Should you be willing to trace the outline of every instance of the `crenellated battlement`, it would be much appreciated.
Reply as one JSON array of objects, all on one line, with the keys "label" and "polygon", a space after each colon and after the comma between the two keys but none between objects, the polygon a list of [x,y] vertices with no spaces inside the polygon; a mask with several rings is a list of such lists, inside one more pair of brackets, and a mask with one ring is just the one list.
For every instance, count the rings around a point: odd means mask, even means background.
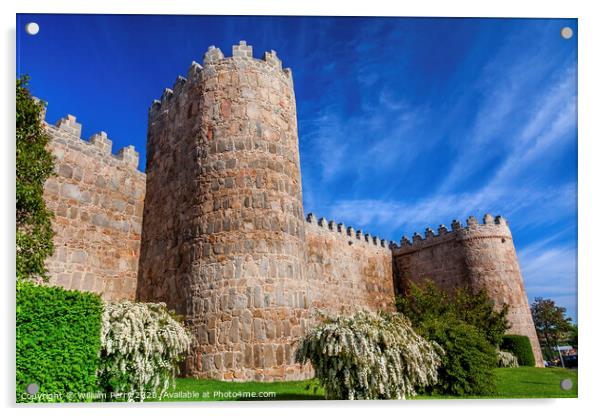
[{"label": "crenellated battlement", "polygon": [[327,220],[326,218],[322,217],[316,220],[316,216],[312,213],[306,215],[306,222],[323,230],[331,232],[336,236],[344,239],[352,243],[363,243],[366,245],[377,247],[388,248],[389,246],[388,241],[377,236],[373,236],[369,233],[364,233],[361,229],[356,230],[351,226],[347,226],[343,223],[337,223],[333,220]]},{"label": "crenellated battlement", "polygon": [[499,237],[511,239],[511,234],[508,226],[508,222],[501,216],[494,217],[488,213],[483,218],[481,224],[474,216],[470,216],[464,224],[455,218],[451,224],[451,229],[448,229],[443,223],[438,227],[436,232],[428,226],[423,233],[414,232],[411,239],[404,235],[401,239],[399,245],[395,242],[391,242],[390,245],[395,254],[402,254],[457,239],[483,238],[490,237]]},{"label": "crenellated battlement", "polygon": [[253,58],[253,46],[250,46],[243,39],[237,44],[232,46],[232,56],[225,56],[223,52],[218,47],[211,45],[203,56],[203,64],[201,65],[195,61],[192,62],[185,77],[179,75],[171,88],[165,88],[160,98],[153,101],[149,110],[149,114],[152,119],[159,115],[170,108],[173,102],[177,101],[179,97],[186,94],[187,90],[198,82],[208,78],[214,74],[214,66],[217,65],[231,62],[237,65],[243,66],[250,62],[267,65],[273,71],[280,71],[288,80],[292,80],[292,73],[291,68],[282,68],[282,62],[274,50],[266,51],[261,58]]},{"label": "crenellated battlement", "polygon": [[82,124],[78,122],[74,115],[68,114],[64,117],[60,118],[54,125],[49,123],[45,119],[46,111],[42,111],[43,122],[46,128],[50,133],[53,141],[73,146],[82,146],[82,150],[90,150],[99,156],[108,156],[128,167],[138,170],[139,154],[133,145],[126,146],[118,150],[117,154],[112,154],[112,140],[110,140],[106,132],[102,131],[95,133],[86,140],[82,139],[81,135],[82,129]]}]

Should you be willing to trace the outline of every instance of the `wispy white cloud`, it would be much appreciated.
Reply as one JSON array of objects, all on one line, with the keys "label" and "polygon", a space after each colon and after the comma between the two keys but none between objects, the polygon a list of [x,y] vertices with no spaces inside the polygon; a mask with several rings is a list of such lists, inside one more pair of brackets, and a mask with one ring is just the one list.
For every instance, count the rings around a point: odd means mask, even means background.
[{"label": "wispy white cloud", "polygon": [[577,103],[575,77],[575,68],[571,67],[561,76],[559,82],[555,84],[538,99],[533,115],[527,123],[518,130],[519,132],[513,140],[512,149],[504,161],[498,168],[490,184],[510,182],[512,178],[523,174],[532,167],[534,162],[542,160],[545,153],[563,144],[568,139],[572,140],[576,139]]},{"label": "wispy white cloud", "polygon": [[347,163],[345,159],[348,149],[349,143],[340,137],[341,132],[344,128],[342,121],[338,114],[338,112],[329,108],[324,108],[310,120],[304,120],[307,130],[304,135],[303,140],[308,141],[311,147],[312,159],[311,164],[316,166],[319,170],[321,180],[328,180],[333,177],[344,168]]},{"label": "wispy white cloud", "polygon": [[534,243],[517,252],[526,289],[532,303],[536,296],[551,298],[559,305],[567,308],[567,313],[575,319],[577,315],[577,249],[576,242],[567,239],[565,233],[559,233]]},{"label": "wispy white cloud", "polygon": [[[439,188],[439,192],[445,192],[453,189],[464,180],[472,178],[476,172],[485,167],[495,158],[506,157],[498,176],[503,180],[505,173],[524,166],[552,143],[565,135],[568,130],[575,127],[576,117],[576,68],[572,62],[565,70],[554,68],[554,63],[548,58],[545,50],[533,51],[521,55],[508,66],[508,49],[512,48],[510,40],[507,46],[489,61],[476,81],[473,89],[481,91],[485,99],[477,109],[473,124],[469,127],[465,136],[458,144],[458,149],[455,161]],[[542,77],[552,77],[554,74],[557,80],[539,94],[533,93],[534,87],[540,82]],[[529,151],[529,160],[525,156],[525,151]]]},{"label": "wispy white cloud", "polygon": [[[424,107],[412,107],[405,100],[392,97],[383,86],[374,101],[366,99],[361,105],[362,111],[355,114],[349,114],[334,102],[328,102],[310,118],[303,119],[304,133],[302,138],[311,148],[312,160],[307,164],[317,166],[320,180],[328,182],[343,174],[355,174],[358,180],[377,162],[380,170],[390,168],[394,164],[402,168],[410,168],[416,156],[425,150],[424,145],[412,132],[428,121],[428,109]],[[312,169],[311,174],[315,174]]]},{"label": "wispy white cloud", "polygon": [[[574,235],[563,240],[544,232],[576,222],[576,176],[569,174],[549,175],[555,168],[549,164],[560,159],[576,138],[577,129],[576,66],[574,61],[534,42],[521,51],[516,48],[516,38],[508,38],[507,43],[494,53],[490,60],[476,71],[474,79],[459,78],[458,88],[448,88],[443,95],[424,100],[416,107],[416,96],[404,96],[404,89],[392,88],[387,79],[401,75],[389,73],[389,68],[370,58],[371,42],[360,42],[357,53],[369,59],[357,61],[353,74],[364,95],[357,97],[356,108],[351,112],[342,103],[348,98],[346,89],[330,89],[316,104],[318,111],[311,112],[310,119],[302,120],[313,160],[303,162],[311,168],[304,175],[304,193],[311,207],[321,207],[316,214],[392,239],[443,223],[449,226],[452,219],[465,220],[468,215],[500,214],[510,219],[514,236],[524,236],[532,245],[520,247],[519,256],[529,296],[551,296],[574,314],[576,310],[576,241]],[[433,181],[420,189],[410,181],[420,182],[423,171]],[[375,185],[369,181],[389,177],[390,183]],[[396,62],[396,71],[405,71],[404,62]],[[573,168],[565,159],[559,170]],[[405,194],[405,182],[411,186],[411,193]],[[345,186],[345,193],[337,192],[336,186]],[[364,34],[367,40],[375,38],[375,33]],[[342,68],[330,68],[332,74],[338,73]],[[445,167],[434,166],[431,173],[429,165],[438,163]]]},{"label": "wispy white cloud", "polygon": [[331,60],[326,66],[322,65],[319,70],[322,93],[317,100],[301,103],[307,110],[302,112],[299,122],[302,133],[301,140],[311,156],[301,162],[307,167],[304,175],[311,181],[324,187],[343,177],[361,183],[377,163],[380,171],[394,167],[399,171],[410,169],[417,156],[432,144],[423,142],[416,132],[424,131],[429,119],[427,106],[420,104],[411,104],[406,96],[401,95],[390,84],[399,77],[407,57],[399,53],[400,32],[389,21],[376,19],[367,25],[359,25],[357,34],[347,41],[320,51],[321,54],[336,54],[345,51],[345,58]]},{"label": "wispy white cloud", "polygon": [[[576,189],[575,183],[568,183],[563,186],[536,190],[532,189],[523,190],[510,187],[487,187],[476,193],[444,194],[434,195],[414,202],[386,201],[375,199],[349,199],[337,201],[327,209],[327,214],[336,221],[341,221],[357,227],[372,227],[382,230],[387,230],[391,233],[390,238],[397,239],[401,237],[397,232],[409,234],[422,231],[427,225],[433,228],[442,223],[449,225],[452,219],[464,220],[470,215],[481,216],[488,212],[500,214],[512,219],[516,218],[512,228],[517,229],[522,227],[553,223],[574,214]],[[547,207],[554,207],[555,216],[543,215],[542,211]]]}]

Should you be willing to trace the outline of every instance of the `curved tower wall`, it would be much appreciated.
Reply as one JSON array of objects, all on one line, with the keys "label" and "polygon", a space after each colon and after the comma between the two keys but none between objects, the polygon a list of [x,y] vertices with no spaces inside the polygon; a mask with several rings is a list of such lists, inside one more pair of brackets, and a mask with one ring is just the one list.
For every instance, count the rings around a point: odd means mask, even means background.
[{"label": "curved tower wall", "polygon": [[303,268],[305,240],[295,102],[291,72],[283,69],[275,51],[267,52],[262,60],[252,58],[252,48],[243,42],[233,47],[233,56],[226,58],[218,48],[210,47],[204,58],[203,67],[193,62],[187,79],[179,77],[173,89],[165,91],[161,100],[153,104],[149,116],[147,184],[138,297],[143,300],[164,301],[185,317],[199,341],[195,351],[186,361],[186,374],[199,377],[248,380],[300,379],[311,376],[311,367],[294,364],[293,343],[303,332],[308,322],[310,300],[307,295],[307,283]]},{"label": "curved tower wall", "polygon": [[392,245],[396,292],[401,293],[409,281],[420,282],[430,279],[440,287],[451,292],[458,286],[467,285],[475,290],[485,289],[496,305],[500,306],[505,303],[509,305],[508,319],[510,326],[508,333],[529,336],[538,367],[544,364],[515,250],[511,232],[504,218],[485,215],[482,225],[473,217],[469,217],[466,228],[457,221],[452,222],[452,230],[447,230],[446,226],[440,226],[437,235],[432,229],[427,229],[425,236],[415,233],[412,242],[407,239],[402,239],[400,247]]}]

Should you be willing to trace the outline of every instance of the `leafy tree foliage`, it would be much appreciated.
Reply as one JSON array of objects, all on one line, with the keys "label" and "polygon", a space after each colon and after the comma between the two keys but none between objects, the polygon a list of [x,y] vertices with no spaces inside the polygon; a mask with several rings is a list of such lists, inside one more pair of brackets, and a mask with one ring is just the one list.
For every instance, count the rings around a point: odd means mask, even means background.
[{"label": "leafy tree foliage", "polygon": [[571,329],[569,331],[567,335],[566,342],[572,346],[576,348],[578,347],[578,325],[574,324],[575,325],[571,325]]},{"label": "leafy tree foliage", "polygon": [[27,87],[28,78],[24,77],[17,80],[16,91],[16,271],[18,280],[29,278],[47,278],[44,260],[53,253],[51,214],[46,208],[43,196],[43,184],[53,171],[53,161],[52,156],[46,148],[49,138],[43,129],[41,117],[43,106],[34,100]]},{"label": "leafy tree foliage", "polygon": [[494,303],[483,289],[473,293],[468,287],[459,287],[452,296],[440,289],[431,280],[420,286],[412,282],[403,296],[397,297],[396,301],[397,309],[411,320],[415,326],[425,321],[443,316],[450,315],[461,321],[473,326],[482,331],[488,342],[498,348],[506,331],[509,327],[507,318],[508,310],[508,305],[504,304],[500,310],[496,310]]},{"label": "leafy tree foliage", "polygon": [[553,353],[553,349],[568,332],[572,330],[571,318],[565,316],[566,308],[557,306],[552,299],[545,299],[541,297],[536,297],[534,302],[531,306],[531,311],[535,327],[539,338],[546,346],[548,353],[551,357],[557,355]]},{"label": "leafy tree foliage", "polygon": [[452,295],[436,287],[434,283],[430,281],[422,286],[411,284],[403,297],[396,298],[397,310],[409,318],[418,334],[439,345],[447,352],[442,358],[442,364],[439,370],[439,380],[435,387],[423,390],[455,395],[485,395],[494,393],[494,376],[493,369],[497,367],[498,357],[496,349],[501,343],[504,333],[508,326],[507,317],[508,309],[505,305],[498,312],[484,290],[472,294],[467,288],[460,288]]}]

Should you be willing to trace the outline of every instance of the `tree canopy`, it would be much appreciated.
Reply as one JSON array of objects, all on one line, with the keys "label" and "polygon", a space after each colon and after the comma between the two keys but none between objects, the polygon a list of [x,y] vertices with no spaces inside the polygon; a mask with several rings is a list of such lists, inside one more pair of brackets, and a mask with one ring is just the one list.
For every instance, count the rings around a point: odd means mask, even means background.
[{"label": "tree canopy", "polygon": [[47,279],[47,271],[44,263],[46,258],[51,255],[53,251],[51,219],[51,212],[47,210],[43,196],[43,187],[46,180],[53,172],[53,159],[46,147],[49,137],[44,130],[41,117],[44,105],[33,98],[28,88],[28,77],[21,77],[16,84],[16,268],[17,280],[32,278],[40,278]]},{"label": "tree canopy", "polygon": [[411,282],[405,294],[396,298],[397,309],[410,319],[414,326],[434,318],[439,318],[443,316],[452,316],[456,319],[470,325],[474,326],[484,334],[488,342],[497,347],[501,344],[502,338],[509,327],[507,318],[508,310],[508,305],[504,304],[498,311],[485,290],[473,291],[466,287],[458,287],[451,295],[440,289],[430,280],[420,286]]},{"label": "tree canopy", "polygon": [[539,339],[544,342],[547,347],[550,356],[554,356],[552,349],[559,344],[560,340],[565,337],[572,329],[571,318],[565,316],[566,308],[557,306],[552,299],[545,299],[541,297],[536,297],[531,307],[531,311],[534,323]]}]

